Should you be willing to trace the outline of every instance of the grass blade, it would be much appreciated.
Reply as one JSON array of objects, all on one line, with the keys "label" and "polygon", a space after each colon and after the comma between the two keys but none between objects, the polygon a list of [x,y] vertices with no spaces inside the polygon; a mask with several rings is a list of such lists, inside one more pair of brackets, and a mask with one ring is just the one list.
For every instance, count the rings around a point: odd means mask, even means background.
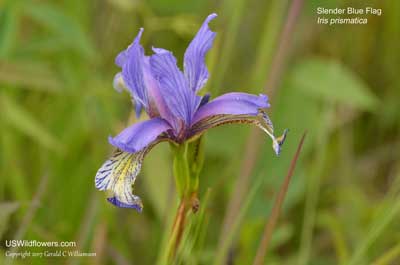
[{"label": "grass blade", "polygon": [[287,174],[277,196],[271,212],[271,217],[269,218],[264,230],[263,236],[256,255],[253,265],[260,265],[264,264],[265,255],[273,232],[281,210],[283,202],[287,192],[297,161],[303,145],[306,134],[306,131],[302,137],[300,141],[295,154],[292,160]]}]

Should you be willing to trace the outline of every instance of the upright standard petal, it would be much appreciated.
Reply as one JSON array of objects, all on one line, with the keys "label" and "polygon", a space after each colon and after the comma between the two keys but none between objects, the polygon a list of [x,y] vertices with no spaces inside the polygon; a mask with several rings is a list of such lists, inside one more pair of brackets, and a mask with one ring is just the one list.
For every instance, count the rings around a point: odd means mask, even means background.
[{"label": "upright standard petal", "polygon": [[277,138],[274,135],[272,122],[264,111],[269,105],[267,96],[263,95],[258,96],[244,93],[228,93],[217,98],[199,108],[194,117],[192,126],[191,127],[189,137],[196,137],[202,134],[208,129],[225,124],[238,123],[248,123],[256,125],[268,134],[271,138],[273,142],[273,148],[276,154],[279,155],[281,147],[285,139],[287,131],[286,130],[282,136]]},{"label": "upright standard petal", "polygon": [[188,84],[183,74],[176,65],[176,60],[172,53],[166,50],[157,48],[153,48],[155,54],[150,57],[150,64],[153,76],[158,80],[161,93],[170,111],[179,119],[183,121],[185,125],[189,126],[195,111],[200,103],[200,97],[196,95],[194,91],[188,89]]},{"label": "upright standard petal", "polygon": [[136,123],[122,131],[119,135],[113,138],[109,137],[109,142],[116,147],[126,152],[131,153],[135,153],[140,151],[146,148],[150,144],[154,141],[163,133],[170,129],[171,129],[170,125],[164,120],[160,118],[154,118],[152,119]]},{"label": "upright standard petal", "polygon": [[211,31],[208,26],[208,23],[218,15],[212,14],[206,18],[198,32],[192,41],[189,45],[185,53],[184,58],[184,74],[188,82],[189,88],[194,91],[197,91],[203,87],[206,82],[208,78],[208,72],[207,68],[205,64],[205,56],[207,52],[212,46],[213,41],[215,37],[216,33]]},{"label": "upright standard petal", "polygon": [[[113,81],[113,85],[114,89],[120,93],[124,90],[130,91],[126,86],[122,76],[122,73],[120,72],[116,74]],[[135,109],[136,117],[139,118],[143,105],[132,96],[132,103],[135,107]]]},{"label": "upright standard petal", "polygon": [[133,98],[138,106],[143,106],[146,108],[148,107],[147,92],[146,87],[144,81],[143,72],[144,48],[139,44],[143,29],[141,29],[131,45],[127,49],[123,51],[117,56],[116,60],[116,64],[122,68],[122,78],[124,83],[131,93]]},{"label": "upright standard petal", "polygon": [[167,107],[161,95],[160,97],[159,87],[157,82],[152,75],[149,61],[149,57],[145,56],[143,47],[140,44],[140,40],[143,30],[142,28],[139,33],[131,45],[124,51],[119,54],[116,59],[116,64],[122,68],[122,72],[117,74],[114,80],[114,85],[118,90],[124,86],[130,91],[135,102],[136,110],[137,115],[138,115],[142,106],[143,106],[150,117],[160,116],[169,121],[172,125],[174,122],[171,112]]},{"label": "upright standard petal", "polygon": [[150,117],[160,116],[167,121],[168,121],[173,128],[177,128],[178,124],[176,123],[176,119],[173,114],[168,107],[162,94],[160,88],[158,81],[155,79],[151,73],[150,61],[150,57],[145,56],[143,65],[144,69],[143,71],[144,75],[144,81],[146,85],[148,97],[148,102],[149,106],[148,109],[148,113]]}]

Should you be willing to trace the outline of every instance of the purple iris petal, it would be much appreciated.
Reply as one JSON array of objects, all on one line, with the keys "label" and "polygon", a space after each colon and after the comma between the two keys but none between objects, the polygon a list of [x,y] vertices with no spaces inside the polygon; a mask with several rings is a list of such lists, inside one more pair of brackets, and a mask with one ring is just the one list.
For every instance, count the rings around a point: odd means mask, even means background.
[{"label": "purple iris petal", "polygon": [[223,114],[244,115],[242,114],[251,115],[257,115],[260,108],[265,108],[269,107],[268,99],[266,95],[262,95],[262,94],[258,96],[245,93],[236,93],[228,93],[216,98],[198,109],[194,116],[192,123],[193,124],[199,121],[204,118],[215,115]]},{"label": "purple iris petal", "polygon": [[137,204],[133,203],[131,204],[125,203],[117,199],[115,195],[114,197],[107,198],[108,201],[114,205],[121,208],[129,208],[137,210],[138,212],[142,212],[143,207],[142,206],[141,204]]},{"label": "purple iris petal", "polygon": [[[126,61],[128,56],[127,53],[128,55],[127,49],[122,51],[117,55],[117,57],[115,59],[115,64],[118,66],[122,68]],[[141,30],[142,32],[142,29]],[[140,32],[139,33],[140,35]]]},{"label": "purple iris petal", "polygon": [[160,118],[154,118],[149,120],[138,122],[122,131],[119,135],[113,138],[109,136],[109,142],[116,147],[126,152],[135,153],[145,148],[151,143],[161,134],[171,128],[169,124],[164,120]]},{"label": "purple iris petal", "polygon": [[141,213],[143,206],[141,198],[133,194],[133,185],[140,171],[144,157],[155,145],[163,141],[169,141],[179,144],[196,139],[209,129],[225,124],[238,123],[252,124],[258,127],[271,137],[274,151],[278,154],[286,137],[287,129],[281,137],[275,137],[272,123],[264,109],[269,107],[268,97],[262,94],[256,95],[235,92],[220,96],[209,102],[209,93],[202,97],[196,95],[196,92],[202,88],[208,79],[208,71],[205,64],[205,57],[213,42],[215,35],[208,27],[209,22],[218,15],[212,13],[206,19],[185,52],[184,59],[184,73],[177,67],[176,60],[172,53],[163,49],[153,48],[155,54],[151,56],[145,56],[143,47],[139,44],[143,29],[141,29],[131,45],[116,57],[115,62],[123,70],[114,77],[114,87],[119,91],[126,89],[131,93],[138,115],[143,106],[151,119],[139,122],[125,129],[114,138],[110,137],[109,142],[117,148],[109,159],[100,167],[95,177],[95,185],[98,190],[109,190],[113,194],[107,200],[118,207],[135,209]]},{"label": "purple iris petal", "polygon": [[202,25],[198,32],[192,41],[189,45],[185,53],[184,58],[184,73],[187,80],[190,90],[196,91],[202,88],[206,82],[208,78],[208,72],[207,68],[205,64],[205,56],[207,52],[211,47],[216,34],[216,33],[211,31],[208,26],[208,23],[218,15],[214,14],[210,14],[206,19]]},{"label": "purple iris petal", "polygon": [[151,72],[150,61],[150,57],[145,56],[143,65],[144,69],[144,80],[146,87],[148,91],[149,113],[150,117],[159,116],[163,118],[168,121],[173,128],[177,128],[178,127],[176,119],[169,109],[160,90],[159,84],[156,79],[152,76]]},{"label": "purple iris petal", "polygon": [[269,102],[268,101],[268,96],[264,94],[261,94],[257,95],[239,92],[231,92],[222,95],[214,99],[213,100],[213,101],[224,100],[230,100],[247,101],[260,106],[260,108],[269,108],[270,106]]},{"label": "purple iris petal", "polygon": [[117,65],[121,66],[122,70],[122,76],[125,83],[127,87],[131,92],[133,99],[138,103],[137,106],[143,105],[146,108],[148,108],[147,90],[145,84],[143,74],[144,76],[143,70],[144,52],[143,48],[139,43],[143,30],[141,28],[138,34],[131,45],[124,51],[117,56],[116,61]]},{"label": "purple iris petal", "polygon": [[189,125],[194,113],[200,102],[200,97],[196,95],[193,91],[188,88],[188,84],[183,74],[176,65],[176,60],[172,53],[166,50],[157,48],[152,48],[155,54],[150,57],[150,64],[153,76],[159,81],[160,91],[170,111],[174,114],[176,118],[182,120],[187,125]]}]

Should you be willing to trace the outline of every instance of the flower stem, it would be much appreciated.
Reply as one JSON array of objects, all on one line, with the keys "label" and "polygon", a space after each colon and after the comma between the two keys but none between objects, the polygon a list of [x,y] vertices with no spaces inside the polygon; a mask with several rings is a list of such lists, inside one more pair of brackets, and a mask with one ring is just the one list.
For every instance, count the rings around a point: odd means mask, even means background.
[{"label": "flower stem", "polygon": [[187,144],[184,144],[174,147],[174,153],[175,153],[173,166],[176,185],[179,195],[181,199],[182,200],[185,195],[186,191],[187,191],[190,179],[190,175],[187,157]]},{"label": "flower stem", "polygon": [[[159,259],[158,260],[157,265],[161,265],[172,264],[173,261],[175,257],[177,246],[177,242],[179,245],[179,242],[178,229],[183,231],[181,225],[184,220],[183,215],[183,210],[181,210],[185,207],[183,206],[182,202],[181,202],[176,212],[176,213],[170,232],[168,230],[168,234],[170,233],[169,237],[166,244],[163,249],[162,253]],[[178,227],[178,223],[181,226],[181,227]]]},{"label": "flower stem", "polygon": [[170,238],[167,247],[167,264],[171,263],[175,257],[177,250],[179,246],[185,226],[185,222],[187,211],[186,201],[185,200],[181,200],[179,207],[178,207],[174,222],[172,226],[172,229]]},{"label": "flower stem", "polygon": [[172,225],[170,238],[169,238],[163,260],[170,264],[175,258],[185,227],[186,217],[191,209],[194,214],[198,211],[200,204],[197,195],[199,174],[203,165],[203,154],[201,146],[201,138],[194,141],[177,145],[171,145],[174,155],[173,167],[176,186],[179,196],[180,202]]}]

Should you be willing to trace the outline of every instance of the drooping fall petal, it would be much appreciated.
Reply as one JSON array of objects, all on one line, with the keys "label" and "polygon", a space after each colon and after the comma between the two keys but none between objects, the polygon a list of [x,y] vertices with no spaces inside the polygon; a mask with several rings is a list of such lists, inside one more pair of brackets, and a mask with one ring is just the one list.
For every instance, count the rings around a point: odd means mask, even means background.
[{"label": "drooping fall petal", "polygon": [[268,99],[266,95],[262,95],[258,96],[245,93],[234,92],[225,94],[214,99],[208,103],[200,107],[194,115],[193,124],[205,118],[205,117],[222,114],[249,115],[257,115],[260,109],[269,107]]},{"label": "drooping fall petal", "polygon": [[171,129],[170,125],[164,120],[160,118],[154,118],[152,119],[143,121],[136,123],[122,131],[120,134],[113,138],[111,137],[109,138],[109,142],[116,147],[126,152],[133,153],[138,152],[142,150],[154,141],[163,133],[170,129]]},{"label": "drooping fall petal", "polygon": [[269,117],[265,112],[264,109],[269,107],[268,98],[267,96],[262,94],[258,96],[245,93],[239,93],[236,92],[223,95],[200,107],[194,117],[189,137],[197,137],[209,129],[215,127],[225,124],[238,123],[248,123],[256,125],[269,135],[273,142],[272,146],[276,154],[279,155],[281,146],[285,139],[287,131],[280,137],[276,138],[274,135],[274,131],[272,123]]},{"label": "drooping fall petal", "polygon": [[107,160],[98,171],[95,178],[95,185],[98,190],[109,190],[113,193],[108,199],[108,201],[119,207],[135,209],[141,213],[143,206],[140,198],[132,193],[132,187],[136,179],[136,177],[140,171],[143,158],[144,151],[133,154],[121,151],[122,150],[116,150],[109,160]]}]

